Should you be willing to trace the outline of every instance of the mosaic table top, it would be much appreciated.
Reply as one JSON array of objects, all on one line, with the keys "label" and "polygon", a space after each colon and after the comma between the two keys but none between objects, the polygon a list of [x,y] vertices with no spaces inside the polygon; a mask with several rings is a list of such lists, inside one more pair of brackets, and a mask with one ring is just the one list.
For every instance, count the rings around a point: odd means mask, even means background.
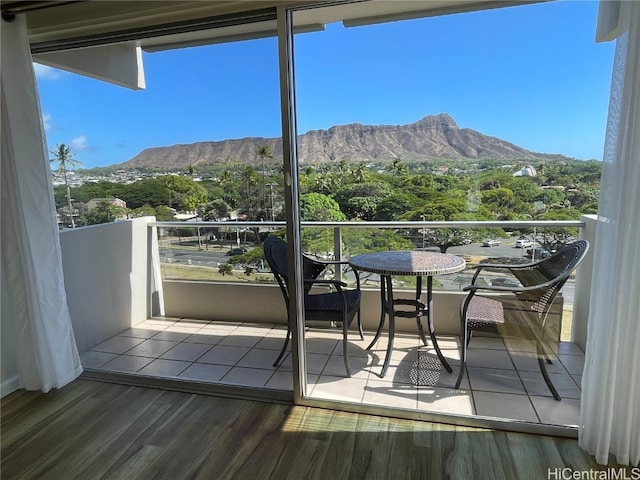
[{"label": "mosaic table top", "polygon": [[401,275],[426,276],[452,273],[464,270],[466,266],[465,260],[455,255],[423,251],[388,251],[363,254],[352,257],[349,262],[352,267],[360,270],[385,275]]}]

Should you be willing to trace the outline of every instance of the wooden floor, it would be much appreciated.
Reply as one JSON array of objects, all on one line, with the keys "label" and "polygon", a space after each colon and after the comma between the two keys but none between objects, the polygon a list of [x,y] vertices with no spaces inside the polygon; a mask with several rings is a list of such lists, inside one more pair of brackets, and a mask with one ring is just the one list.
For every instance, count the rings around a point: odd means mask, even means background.
[{"label": "wooden floor", "polygon": [[604,468],[579,448],[574,440],[461,427],[295,406],[232,399],[99,382],[81,379],[62,389],[48,394],[19,391],[1,399],[1,479],[127,479],[216,479],[330,480],[337,479],[485,479],[547,479],[549,469],[591,470]]}]

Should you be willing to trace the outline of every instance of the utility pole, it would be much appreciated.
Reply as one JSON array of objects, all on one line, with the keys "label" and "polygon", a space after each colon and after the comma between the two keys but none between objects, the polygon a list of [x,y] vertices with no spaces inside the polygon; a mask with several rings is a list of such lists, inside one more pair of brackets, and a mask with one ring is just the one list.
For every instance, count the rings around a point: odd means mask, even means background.
[{"label": "utility pole", "polygon": [[274,198],[273,191],[274,183],[270,183],[266,185],[269,187],[270,191],[270,217],[271,221],[275,221],[274,202]]}]

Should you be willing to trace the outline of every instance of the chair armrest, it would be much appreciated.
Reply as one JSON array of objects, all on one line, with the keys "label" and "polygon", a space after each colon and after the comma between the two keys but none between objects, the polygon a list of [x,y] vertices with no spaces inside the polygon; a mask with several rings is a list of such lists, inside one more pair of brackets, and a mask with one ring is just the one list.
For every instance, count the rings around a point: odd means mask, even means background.
[{"label": "chair armrest", "polygon": [[328,260],[321,260],[317,259],[316,262],[329,265],[330,264],[336,264],[345,265],[349,265],[349,263],[348,261]]},{"label": "chair armrest", "polygon": [[539,259],[535,261],[519,264],[480,264],[472,267],[478,269],[486,268],[503,269],[518,270],[523,269],[530,268],[539,264],[543,262],[547,259],[545,258]]},{"label": "chair armrest", "polygon": [[472,267],[476,269],[476,271],[479,271],[485,268],[502,269],[507,269],[511,267],[511,265],[501,264],[479,264]]},{"label": "chair armrest", "polygon": [[476,269],[471,281],[471,285],[475,285],[478,277],[481,272],[484,268],[504,269],[508,269],[508,266],[503,264],[480,264],[472,267]]},{"label": "chair armrest", "polygon": [[[319,260],[315,259],[313,260],[324,265],[347,265],[354,274],[356,279],[357,289],[360,289],[360,274],[358,270],[350,265],[349,261],[327,260]],[[346,286],[345,284],[342,285]]]},{"label": "chair armrest", "polygon": [[[524,287],[512,287],[500,286],[482,285],[478,285],[472,284],[462,288],[462,291],[472,291],[476,292],[481,291],[496,292],[517,293],[527,291]],[[534,289],[540,288],[537,285]],[[532,288],[527,287],[529,291]]]},{"label": "chair armrest", "polygon": [[476,292],[481,290],[485,291],[519,293],[534,291],[542,288],[546,288],[563,281],[572,273],[568,271],[546,282],[529,286],[515,287],[480,285],[473,284],[463,287],[462,291],[472,291]]},{"label": "chair armrest", "polygon": [[507,264],[480,264],[473,267],[476,271],[473,276],[472,281],[472,285],[474,285],[476,280],[480,273],[484,268],[488,268],[498,270],[507,270],[511,272],[515,270],[519,270],[528,269],[535,265],[540,261],[535,261],[537,262],[533,262],[522,264],[513,264],[515,265]]},{"label": "chair armrest", "polygon": [[304,254],[309,260],[315,263],[327,266],[330,265],[349,265],[349,261],[339,260],[328,260],[317,257],[314,255],[310,255]]},{"label": "chair armrest", "polygon": [[336,288],[346,287],[349,286],[345,283],[340,281],[335,280],[319,279],[304,279],[304,283],[311,284],[311,285],[315,284],[319,284],[330,285],[336,286]]},{"label": "chair armrest", "polygon": [[523,269],[530,268],[539,262],[532,262],[534,263],[516,264],[513,265],[509,264],[481,264],[473,266],[478,272],[484,268],[500,269],[517,270]]}]

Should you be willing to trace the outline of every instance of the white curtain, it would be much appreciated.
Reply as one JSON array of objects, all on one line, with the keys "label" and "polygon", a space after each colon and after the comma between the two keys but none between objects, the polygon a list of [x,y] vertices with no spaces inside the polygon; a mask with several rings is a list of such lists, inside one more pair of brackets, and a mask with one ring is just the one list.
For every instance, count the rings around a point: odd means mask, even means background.
[{"label": "white curtain", "polygon": [[64,285],[58,231],[47,150],[45,146],[39,102],[24,18],[19,14],[13,23],[1,20],[1,67],[0,71],[1,109],[1,217],[2,270],[7,283],[1,287],[6,290],[11,318],[2,320],[13,324],[14,330],[19,386],[26,389],[47,391],[64,386],[81,374],[82,369],[71,326]]},{"label": "white curtain", "polygon": [[[620,464],[637,466],[640,461],[640,2],[619,2],[621,27],[616,44],[601,185],[601,189],[596,236],[585,367],[583,371],[579,444],[595,457],[599,463],[606,464],[611,453]],[[601,4],[602,9],[615,4],[605,5]]]}]

